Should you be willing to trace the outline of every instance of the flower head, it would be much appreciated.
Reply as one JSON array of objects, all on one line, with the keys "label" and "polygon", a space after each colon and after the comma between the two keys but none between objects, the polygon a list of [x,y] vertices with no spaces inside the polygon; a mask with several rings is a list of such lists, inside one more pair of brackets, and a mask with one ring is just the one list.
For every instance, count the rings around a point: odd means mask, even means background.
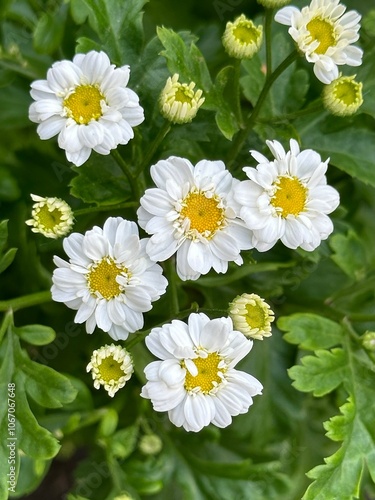
[{"label": "flower head", "polygon": [[157,455],[161,451],[163,447],[163,443],[159,436],[155,434],[151,433],[153,434],[146,434],[142,436],[139,442],[139,448],[142,453],[146,455]]},{"label": "flower head", "polygon": [[168,411],[169,418],[173,424],[188,431],[197,432],[211,423],[222,428],[230,424],[233,416],[247,412],[253,402],[252,397],[261,393],[262,387],[259,381],[249,374],[235,369],[236,364],[249,353],[253,345],[252,341],[244,337],[240,332],[234,330],[231,318],[219,318],[211,320],[203,313],[193,314],[188,317],[188,324],[178,320],[159,328],[154,328],[146,339],[146,344],[149,350],[160,359],[146,366],[145,372],[148,383],[143,387],[141,395],[151,400],[155,411]]},{"label": "flower head", "polygon": [[48,139],[58,134],[58,144],[66,153],[67,159],[77,166],[82,165],[89,157],[92,150],[100,154],[106,155],[120,144],[127,144],[134,135],[132,128],[144,120],[143,110],[135,93],[126,87],[130,73],[129,65],[118,68],[111,64],[107,55],[103,52],[92,51],[86,54],[77,54],[72,62],[65,60],[54,63],[47,73],[47,79],[34,81],[31,85],[31,95],[35,101],[31,105],[29,111],[30,120],[39,124],[37,130],[41,139]]},{"label": "flower head", "polygon": [[31,226],[33,232],[42,234],[46,237],[55,239],[67,235],[71,230],[74,223],[74,219],[72,209],[64,200],[53,197],[42,197],[37,195],[31,194],[32,200],[36,202],[32,208],[32,219],[25,221],[27,225]]},{"label": "flower head", "polygon": [[106,345],[93,352],[90,362],[86,367],[87,372],[91,372],[94,383],[94,388],[99,389],[102,385],[108,393],[112,398],[118,390],[125,386],[126,382],[130,379],[134,370],[133,365],[132,358],[129,352],[124,347],[112,345]]},{"label": "flower head", "polygon": [[301,11],[293,6],[285,7],[276,13],[275,20],[279,23],[290,26],[289,33],[296,43],[299,49],[305,56],[308,62],[314,63],[314,73],[321,82],[328,84],[339,77],[338,65],[360,66],[362,62],[362,50],[352,44],[359,39],[360,20],[362,16],[353,10],[345,13],[346,7],[337,0],[312,0],[309,6],[303,7]]},{"label": "flower head", "polygon": [[138,212],[139,225],[152,235],[145,249],[153,261],[164,261],[177,252],[177,272],[182,280],[197,279],[202,274],[208,273],[211,268],[220,273],[226,273],[229,260],[242,265],[240,250],[251,247],[251,236],[244,224],[236,215],[240,208],[232,196],[236,181],[226,169],[223,162],[202,160],[194,167],[188,160],[177,157],[171,157],[166,160],[162,160],[151,167],[151,175],[157,188],[148,189],[140,200],[141,206]]},{"label": "flower head", "polygon": [[333,115],[340,116],[348,116],[354,114],[363,103],[362,92],[362,82],[355,82],[355,75],[353,76],[341,76],[324,87],[323,92],[323,103],[326,109],[330,111]]},{"label": "flower head", "polygon": [[362,344],[365,349],[369,351],[375,351],[375,332],[373,331],[366,331],[361,338]]},{"label": "flower head", "polygon": [[290,3],[291,0],[257,0],[259,4],[260,4],[267,8],[279,8]]},{"label": "flower head", "polygon": [[53,273],[52,299],[58,302],[64,302],[68,307],[77,311],[74,321],[78,323],[86,322],[86,331],[92,334],[96,325],[116,340],[127,338],[129,332],[134,332],[143,327],[143,312],[149,311],[152,307],[151,303],[159,298],[166,290],[167,281],[162,274],[162,268],[150,260],[145,251],[147,240],[140,240],[136,223],[125,220],[120,217],[109,217],[102,228],[95,227],[83,235],[75,232],[63,240],[63,247],[69,258],[69,263],[55,255],[54,262],[57,267]]},{"label": "flower head", "polygon": [[236,297],[229,305],[229,314],[233,322],[234,328],[242,333],[247,337],[256,339],[263,340],[263,337],[268,337],[272,335],[271,330],[271,324],[274,320],[274,314],[269,305],[259,296],[255,294],[250,294],[244,293],[241,295]]},{"label": "flower head", "polygon": [[160,109],[161,113],[165,118],[173,123],[180,124],[191,122],[196,115],[198,110],[205,100],[202,96],[202,89],[194,90],[196,84],[193,81],[188,84],[178,82],[179,76],[178,74],[174,74],[173,76],[168,78],[165,86],[161,93],[159,101]]},{"label": "flower head", "polygon": [[248,228],[252,230],[253,240],[251,244],[260,251],[265,251],[273,247],[279,238],[288,247],[294,249],[298,247],[311,252],[320,244],[321,240],[327,239],[333,230],[333,224],[327,215],[337,208],[339,201],[339,193],[332,187],[327,185],[325,173],[327,169],[329,159],[322,163],[319,153],[309,149],[300,151],[297,141],[291,139],[290,144],[290,151],[286,152],[280,143],[276,141],[265,141],[275,157],[274,161],[270,161],[259,152],[251,151],[252,156],[259,162],[257,168],[247,167],[243,168],[249,179],[240,183],[235,190],[235,198],[243,206],[240,213]]},{"label": "flower head", "polygon": [[239,59],[249,59],[258,51],[262,42],[263,33],[263,29],[260,24],[257,28],[252,21],[248,19],[242,14],[233,23],[228,21],[222,40],[223,44],[226,51],[230,56]]}]

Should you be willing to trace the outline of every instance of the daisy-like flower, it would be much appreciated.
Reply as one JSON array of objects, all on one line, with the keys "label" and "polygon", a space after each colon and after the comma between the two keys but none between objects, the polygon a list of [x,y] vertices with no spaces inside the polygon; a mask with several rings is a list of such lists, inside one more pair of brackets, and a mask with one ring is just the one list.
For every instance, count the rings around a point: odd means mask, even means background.
[{"label": "daisy-like flower", "polygon": [[72,61],[65,60],[54,63],[47,73],[47,79],[34,81],[31,85],[31,95],[35,102],[31,104],[29,111],[29,119],[38,124],[37,131],[41,139],[49,139],[58,134],[58,144],[66,153],[67,159],[77,166],[82,165],[89,157],[92,150],[100,154],[106,155],[120,144],[127,144],[134,136],[133,127],[143,122],[144,116],[137,94],[126,86],[131,72],[128,65],[116,69],[104,52],[92,51],[86,54],[77,54]]},{"label": "daisy-like flower", "polygon": [[173,424],[188,431],[197,432],[211,423],[221,428],[231,425],[232,417],[247,412],[253,402],[252,397],[261,393],[262,385],[257,379],[246,373],[235,369],[236,364],[250,352],[253,342],[234,329],[230,318],[219,318],[211,320],[203,313],[191,313],[187,324],[177,319],[159,328],[154,328],[146,339],[146,344],[149,350],[160,359],[146,366],[145,372],[148,383],[143,387],[141,395],[151,400],[155,411],[167,411],[169,418]]},{"label": "daisy-like flower", "polygon": [[166,291],[167,281],[162,274],[162,268],[150,260],[145,251],[146,239],[140,240],[136,223],[125,220],[120,217],[109,217],[102,228],[95,227],[84,234],[74,233],[63,240],[63,247],[69,258],[69,263],[55,255],[54,262],[57,267],[53,273],[52,299],[64,303],[70,308],[77,311],[74,321],[78,323],[86,323],[86,333],[92,333],[96,326],[109,334],[115,340],[128,338],[128,332],[135,332],[143,327],[143,312],[149,311],[152,307],[151,303],[159,298]]},{"label": "daisy-like flower", "polygon": [[108,393],[110,397],[113,397],[118,390],[124,387],[126,383],[131,377],[134,370],[132,358],[128,351],[120,346],[112,344],[110,345],[106,345],[93,352],[90,362],[86,368],[87,372],[91,372],[94,383],[94,388],[99,389],[102,385]]},{"label": "daisy-like flower", "polygon": [[32,200],[36,202],[32,208],[32,218],[24,222],[31,227],[31,232],[40,233],[46,237],[55,239],[67,235],[71,230],[74,223],[74,216],[71,208],[64,200],[54,197],[42,197],[37,195],[31,194]]},{"label": "daisy-like flower", "polygon": [[271,330],[271,324],[275,319],[274,314],[269,305],[261,297],[256,294],[250,294],[244,293],[241,295],[236,297],[229,305],[229,314],[233,322],[234,328],[244,334],[246,337],[261,340],[272,335]]},{"label": "daisy-like flower", "polygon": [[353,76],[340,76],[340,77],[324,87],[322,96],[324,107],[334,115],[339,116],[346,116],[353,115],[363,103],[362,91],[363,83],[355,81],[355,75]]},{"label": "daisy-like flower", "polygon": [[256,168],[248,167],[243,168],[250,180],[242,181],[235,191],[235,196],[238,202],[243,205],[240,215],[252,231],[253,239],[252,244],[258,250],[263,252],[272,248],[279,238],[287,247],[294,249],[300,247],[305,250],[311,251],[318,247],[321,241],[328,238],[333,230],[333,224],[327,215],[335,210],[339,204],[339,195],[337,191],[326,183],[326,172],[329,160],[322,162],[319,153],[309,149],[301,151],[297,142],[293,138],[290,142],[290,151],[286,152],[280,143],[276,141],[265,141],[275,158],[272,162],[258,152],[251,151],[252,156],[259,163]]},{"label": "daisy-like flower", "polygon": [[362,62],[363,50],[351,45],[359,39],[359,34],[361,15],[354,10],[346,12],[346,7],[337,0],[312,0],[309,6],[303,7],[301,11],[293,6],[287,6],[276,13],[275,20],[279,23],[290,26],[289,33],[296,43],[299,49],[305,56],[307,61],[314,64],[314,73],[321,82],[328,84],[339,76],[338,65],[360,66]]},{"label": "daisy-like flower", "polygon": [[259,49],[261,45],[263,36],[263,28],[261,25],[255,26],[253,22],[247,18],[242,14],[233,22],[228,22],[222,38],[223,45],[227,53],[232,57],[239,59],[250,59]]},{"label": "daisy-like flower", "polygon": [[140,201],[141,205],[138,211],[139,225],[152,235],[145,250],[153,261],[164,261],[177,252],[177,273],[183,281],[188,279],[197,280],[201,274],[207,274],[212,267],[217,273],[225,273],[228,268],[228,262],[232,261],[242,265],[240,250],[251,248],[251,235],[242,220],[236,215],[240,208],[232,196],[235,183],[238,183],[226,169],[223,162],[202,160],[194,167],[188,160],[177,157],[171,157],[166,160],[162,160],[151,167],[151,175],[157,187],[147,190]]},{"label": "daisy-like flower", "polygon": [[172,123],[179,124],[187,123],[191,122],[196,115],[199,109],[205,100],[202,96],[202,89],[194,90],[196,83],[191,81],[189,84],[179,82],[179,74],[174,74],[173,76],[168,78],[165,86],[161,93],[159,101],[160,111],[163,116]]}]

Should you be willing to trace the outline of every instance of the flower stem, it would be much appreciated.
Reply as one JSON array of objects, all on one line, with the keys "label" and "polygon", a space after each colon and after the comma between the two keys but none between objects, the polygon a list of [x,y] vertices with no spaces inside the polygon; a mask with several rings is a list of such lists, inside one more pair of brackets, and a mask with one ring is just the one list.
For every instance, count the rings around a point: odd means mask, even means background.
[{"label": "flower stem", "polygon": [[266,59],[266,73],[268,79],[272,72],[272,47],[271,40],[272,42],[271,32],[273,17],[273,8],[269,9],[266,9],[265,14],[264,27],[265,37]]},{"label": "flower stem", "polygon": [[76,210],[74,212],[74,216],[78,216],[93,213],[108,211],[112,211],[121,209],[125,208],[129,208],[138,207],[140,203],[136,202],[126,202],[117,204],[113,205],[99,206],[94,206]]},{"label": "flower stem", "polygon": [[6,311],[10,309],[14,310],[14,311],[25,308],[44,303],[52,301],[52,298],[50,290],[46,291],[38,292],[32,294],[26,295],[12,299],[7,300],[3,301],[0,301],[0,311]]},{"label": "flower stem", "polygon": [[117,149],[112,149],[111,154],[119,166],[126,176],[128,180],[134,195],[136,199],[139,199],[139,192],[138,185],[135,178],[129,168],[127,164],[120,154]]},{"label": "flower stem", "polygon": [[295,49],[291,54],[288,55],[266,79],[264,86],[260,94],[257,102],[253,110],[250,115],[244,128],[240,130],[235,139],[229,154],[228,162],[229,166],[234,161],[247,137],[249,132],[253,127],[271,87],[276,80],[298,57],[298,53]]},{"label": "flower stem", "polygon": [[161,143],[171,129],[171,124],[166,119],[163,124],[160,128],[156,136],[146,152],[144,158],[136,172],[136,177],[146,168],[151,161],[154,154]]}]

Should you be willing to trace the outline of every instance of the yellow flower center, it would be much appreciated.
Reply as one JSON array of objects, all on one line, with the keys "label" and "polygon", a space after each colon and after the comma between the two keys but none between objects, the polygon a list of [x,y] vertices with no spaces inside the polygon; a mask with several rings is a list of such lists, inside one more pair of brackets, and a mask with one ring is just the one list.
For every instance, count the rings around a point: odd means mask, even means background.
[{"label": "yellow flower center", "polygon": [[219,207],[220,200],[215,196],[208,198],[201,192],[190,192],[183,202],[183,207],[181,211],[181,216],[190,220],[190,230],[194,230],[206,236],[212,236],[222,225],[224,221],[224,212],[223,208]]},{"label": "yellow flower center", "polygon": [[45,229],[52,230],[63,221],[61,219],[63,213],[57,208],[52,209],[54,210],[49,210],[48,206],[44,205],[39,211],[36,216],[38,218],[39,222]]},{"label": "yellow flower center", "polygon": [[118,266],[111,257],[104,257],[99,263],[95,263],[87,274],[86,277],[90,291],[93,295],[97,295],[97,292],[107,300],[109,300],[119,295],[122,291],[121,285],[116,280],[118,276],[123,275],[128,272],[126,268]]},{"label": "yellow flower center", "polygon": [[266,325],[268,317],[268,314],[266,314],[264,308],[257,304],[252,305],[247,303],[246,308],[247,313],[245,317],[246,321],[250,328],[254,328],[263,329]]},{"label": "yellow flower center", "polygon": [[219,370],[218,366],[222,358],[216,353],[211,353],[205,358],[200,357],[193,360],[194,363],[197,368],[198,372],[196,376],[191,375],[189,371],[186,369],[185,384],[185,390],[190,391],[200,386],[201,391],[206,394],[210,392],[215,386],[215,384],[219,384],[222,379],[218,374]]},{"label": "yellow flower center", "polygon": [[351,105],[357,103],[360,98],[360,86],[357,82],[351,81],[343,81],[337,83],[334,89],[334,94],[335,98],[341,101],[346,105]]},{"label": "yellow flower center", "polygon": [[257,42],[259,35],[259,30],[250,22],[243,22],[236,26],[233,30],[233,35],[240,43],[247,44],[251,44]]},{"label": "yellow flower center", "polygon": [[307,197],[307,189],[297,177],[280,176],[276,181],[275,184],[277,188],[275,194],[271,199],[271,203],[277,210],[281,212],[281,216],[285,218],[289,215],[297,216],[304,210]]},{"label": "yellow flower center", "polygon": [[190,90],[187,86],[180,85],[176,92],[174,97],[176,101],[183,103],[186,103],[191,104],[192,100],[194,96],[194,92]]},{"label": "yellow flower center", "polygon": [[315,49],[315,53],[320,54],[325,54],[328,48],[336,45],[336,39],[334,27],[332,23],[328,20],[317,17],[312,19],[306,26],[308,31],[309,31],[313,41],[318,41],[319,43],[318,47]]},{"label": "yellow flower center", "polygon": [[122,363],[117,361],[110,355],[103,359],[100,365],[98,365],[98,369],[100,374],[101,379],[108,384],[111,380],[118,381],[123,375],[124,377],[124,372],[121,367]]},{"label": "yellow flower center", "polygon": [[65,99],[63,103],[69,117],[74,119],[78,124],[87,124],[92,120],[98,120],[102,115],[101,101],[105,98],[96,85],[80,85],[75,88],[74,92]]}]

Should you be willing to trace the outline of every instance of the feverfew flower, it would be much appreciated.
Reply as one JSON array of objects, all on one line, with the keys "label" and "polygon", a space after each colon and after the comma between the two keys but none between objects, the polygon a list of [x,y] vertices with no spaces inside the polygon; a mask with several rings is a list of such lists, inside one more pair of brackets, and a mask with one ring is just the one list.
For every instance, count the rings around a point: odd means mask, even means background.
[{"label": "feverfew flower", "polygon": [[173,123],[177,124],[190,123],[196,115],[198,110],[205,100],[202,96],[202,90],[199,89],[194,91],[195,86],[195,82],[191,82],[188,84],[178,82],[179,76],[178,74],[174,74],[173,76],[168,78],[165,86],[161,93],[159,101],[160,109],[161,114],[168,120]]},{"label": "feverfew flower", "polygon": [[309,149],[300,152],[298,142],[292,139],[290,143],[290,151],[286,152],[280,143],[276,141],[265,141],[276,160],[270,161],[259,152],[251,151],[252,155],[259,164],[256,168],[248,167],[243,168],[250,180],[243,181],[236,187],[235,196],[238,202],[243,205],[240,215],[252,231],[253,238],[252,243],[256,249],[263,252],[272,248],[279,238],[288,247],[293,249],[300,247],[307,251],[311,251],[318,247],[321,241],[328,238],[333,230],[333,224],[327,215],[337,208],[339,204],[339,193],[332,187],[327,185],[325,173],[330,159],[322,162],[319,153]]},{"label": "feverfew flower", "polygon": [[227,53],[232,57],[240,59],[250,59],[259,49],[261,45],[263,36],[263,28],[260,24],[257,28],[252,21],[248,19],[242,14],[233,22],[228,22],[222,39],[223,45]]},{"label": "feverfew flower", "polygon": [[73,62],[65,60],[54,63],[47,73],[47,79],[34,81],[31,85],[31,95],[35,101],[29,108],[29,120],[39,124],[37,130],[41,139],[48,139],[58,134],[58,144],[66,153],[67,159],[77,166],[82,165],[89,157],[92,150],[100,154],[106,155],[120,144],[127,144],[134,135],[132,127],[140,124],[145,118],[136,93],[126,87],[130,73],[129,65],[118,68],[111,64],[107,55],[103,52],[92,51],[86,54],[78,54],[73,58]]},{"label": "feverfew flower", "polygon": [[154,328],[146,339],[146,344],[149,350],[161,360],[146,365],[145,372],[148,383],[143,387],[141,395],[151,400],[155,411],[168,411],[169,418],[173,424],[188,431],[197,432],[211,423],[221,428],[230,425],[233,416],[247,412],[253,402],[252,397],[261,393],[262,387],[259,381],[249,374],[235,369],[236,364],[247,355],[253,346],[253,342],[234,329],[230,318],[219,318],[211,320],[203,313],[193,314],[188,317],[188,324],[178,320],[158,328]]},{"label": "feverfew flower", "polygon": [[94,383],[94,388],[99,389],[102,385],[108,393],[112,398],[118,390],[125,386],[126,382],[130,379],[134,370],[133,365],[132,358],[129,352],[124,347],[112,345],[106,345],[93,352],[90,363],[86,367],[87,372],[91,372]]},{"label": "feverfew flower", "polygon": [[301,11],[293,6],[285,7],[276,13],[275,20],[279,23],[290,26],[289,33],[296,43],[299,49],[305,56],[308,62],[314,63],[314,73],[321,82],[328,84],[339,77],[338,65],[360,66],[362,62],[363,51],[359,48],[351,45],[359,39],[359,34],[361,15],[353,10],[345,13],[346,7],[337,0],[312,0],[309,6],[303,7]]},{"label": "feverfew flower", "polygon": [[229,314],[233,322],[234,328],[244,334],[246,337],[261,340],[272,335],[271,328],[271,324],[275,319],[274,314],[269,305],[259,296],[255,294],[250,294],[244,293],[241,295],[236,297],[229,305]]},{"label": "feverfew flower", "polygon": [[37,195],[31,194],[32,200],[36,202],[32,208],[32,218],[24,222],[31,227],[31,232],[40,233],[46,237],[55,239],[66,235],[70,232],[74,223],[74,219],[72,209],[64,200],[53,197],[42,197]]},{"label": "feverfew flower", "polygon": [[341,76],[324,87],[322,96],[324,107],[334,115],[339,116],[346,116],[353,115],[363,103],[362,91],[363,83],[355,81],[355,75],[353,76]]},{"label": "feverfew flower", "polygon": [[246,228],[244,222],[237,217],[240,207],[232,198],[234,185],[239,182],[227,171],[223,162],[202,160],[194,167],[186,158],[172,157],[162,160],[151,167],[151,176],[157,187],[147,190],[140,201],[141,205],[138,211],[139,225],[152,235],[145,250],[153,261],[164,261],[177,252],[177,273],[183,281],[188,279],[197,280],[201,274],[207,274],[211,268],[220,273],[226,273],[230,260],[242,265],[240,250],[251,248],[251,234]]},{"label": "feverfew flower", "polygon": [[162,275],[162,268],[150,260],[145,251],[146,239],[140,240],[136,223],[125,220],[120,217],[109,217],[104,224],[103,229],[96,226],[85,234],[73,233],[63,240],[63,247],[69,258],[69,263],[55,255],[54,262],[57,267],[53,273],[52,299],[58,302],[64,302],[68,307],[77,311],[74,321],[78,323],[86,323],[87,333],[92,333],[97,326],[110,335],[115,340],[128,338],[128,333],[143,328],[143,312],[149,311],[152,307],[151,303],[159,298],[166,291],[167,281]]}]

